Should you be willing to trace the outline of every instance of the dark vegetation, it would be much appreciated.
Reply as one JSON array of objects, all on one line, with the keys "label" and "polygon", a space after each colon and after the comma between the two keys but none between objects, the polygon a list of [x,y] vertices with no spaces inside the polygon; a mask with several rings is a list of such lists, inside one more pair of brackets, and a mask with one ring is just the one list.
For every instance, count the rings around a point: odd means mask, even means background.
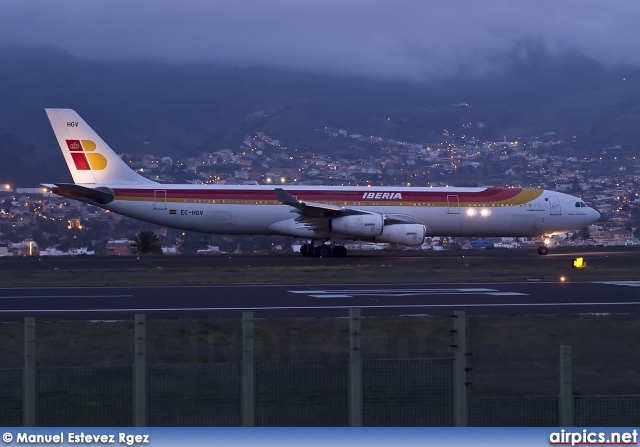
[{"label": "dark vegetation", "polygon": [[130,247],[129,251],[133,254],[162,254],[162,247],[159,241],[158,237],[154,232],[142,230],[133,237],[133,242]]}]

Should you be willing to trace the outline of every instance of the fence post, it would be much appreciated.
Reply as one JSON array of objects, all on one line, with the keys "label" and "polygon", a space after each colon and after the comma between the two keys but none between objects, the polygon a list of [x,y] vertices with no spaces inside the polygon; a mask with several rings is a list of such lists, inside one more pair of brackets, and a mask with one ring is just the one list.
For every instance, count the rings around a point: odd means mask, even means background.
[{"label": "fence post", "polygon": [[453,335],[454,361],[453,400],[454,426],[459,427],[464,427],[468,426],[468,416],[467,369],[466,362],[467,351],[466,328],[466,317],[464,311],[454,311],[453,320]]},{"label": "fence post", "polygon": [[255,400],[256,396],[255,375],[254,336],[254,320],[252,311],[242,311],[242,344],[243,350],[242,354],[241,375],[241,425],[247,427],[254,427],[256,424],[256,409]]},{"label": "fence post", "polygon": [[349,359],[348,382],[349,426],[355,427],[359,427],[363,426],[363,367],[361,351],[361,320],[360,309],[352,307],[349,311],[349,326],[350,342]]},{"label": "fence post", "polygon": [[148,377],[146,353],[146,316],[143,314],[135,314],[134,321],[134,350],[133,405],[133,426],[138,427],[144,427],[148,425]]},{"label": "fence post", "polygon": [[572,347],[565,345],[560,347],[560,383],[559,406],[559,425],[561,426],[570,427],[575,425],[575,402],[573,394],[572,365]]},{"label": "fence post", "polygon": [[23,426],[35,427],[37,424],[37,403],[38,399],[36,359],[36,322],[35,317],[25,317],[24,324],[24,357],[22,401],[22,418]]}]

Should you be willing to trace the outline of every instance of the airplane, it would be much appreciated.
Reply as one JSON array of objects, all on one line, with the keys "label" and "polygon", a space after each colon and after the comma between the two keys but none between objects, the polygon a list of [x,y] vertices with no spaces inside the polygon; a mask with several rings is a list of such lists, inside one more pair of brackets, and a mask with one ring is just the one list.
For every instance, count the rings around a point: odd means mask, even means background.
[{"label": "airplane", "polygon": [[[164,226],[183,230],[226,235],[279,235],[311,240],[300,248],[301,255],[324,257],[345,257],[348,251],[339,241],[354,240],[391,243],[408,246],[420,246],[426,237],[435,236],[520,237],[551,236],[582,228],[599,219],[600,214],[577,197],[555,191],[525,188],[465,187],[333,186],[220,185],[162,184],[143,177],[130,168],[73,109],[46,108],[45,110],[73,179],[73,183],[42,184],[58,195],[77,200],[126,216]],[[538,247],[538,254],[546,255],[549,247],[543,244]]]}]

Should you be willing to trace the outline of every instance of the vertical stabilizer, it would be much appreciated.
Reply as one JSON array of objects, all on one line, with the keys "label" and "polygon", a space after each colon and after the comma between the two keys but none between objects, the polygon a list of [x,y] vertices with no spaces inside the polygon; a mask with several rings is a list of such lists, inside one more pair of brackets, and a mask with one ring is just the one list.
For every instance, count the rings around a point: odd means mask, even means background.
[{"label": "vertical stabilizer", "polygon": [[122,160],[74,110],[68,109],[45,109],[75,184],[99,184],[103,185],[116,184],[130,184],[155,183],[136,173]]}]

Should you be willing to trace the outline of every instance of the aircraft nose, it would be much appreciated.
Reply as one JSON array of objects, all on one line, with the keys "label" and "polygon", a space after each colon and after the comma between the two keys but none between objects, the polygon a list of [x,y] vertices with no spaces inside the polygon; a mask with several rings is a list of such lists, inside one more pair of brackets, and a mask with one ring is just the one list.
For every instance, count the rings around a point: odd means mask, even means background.
[{"label": "aircraft nose", "polygon": [[601,216],[599,212],[596,210],[592,208],[590,208],[589,211],[589,216],[591,220],[592,218],[592,222],[594,222],[600,219]]}]

